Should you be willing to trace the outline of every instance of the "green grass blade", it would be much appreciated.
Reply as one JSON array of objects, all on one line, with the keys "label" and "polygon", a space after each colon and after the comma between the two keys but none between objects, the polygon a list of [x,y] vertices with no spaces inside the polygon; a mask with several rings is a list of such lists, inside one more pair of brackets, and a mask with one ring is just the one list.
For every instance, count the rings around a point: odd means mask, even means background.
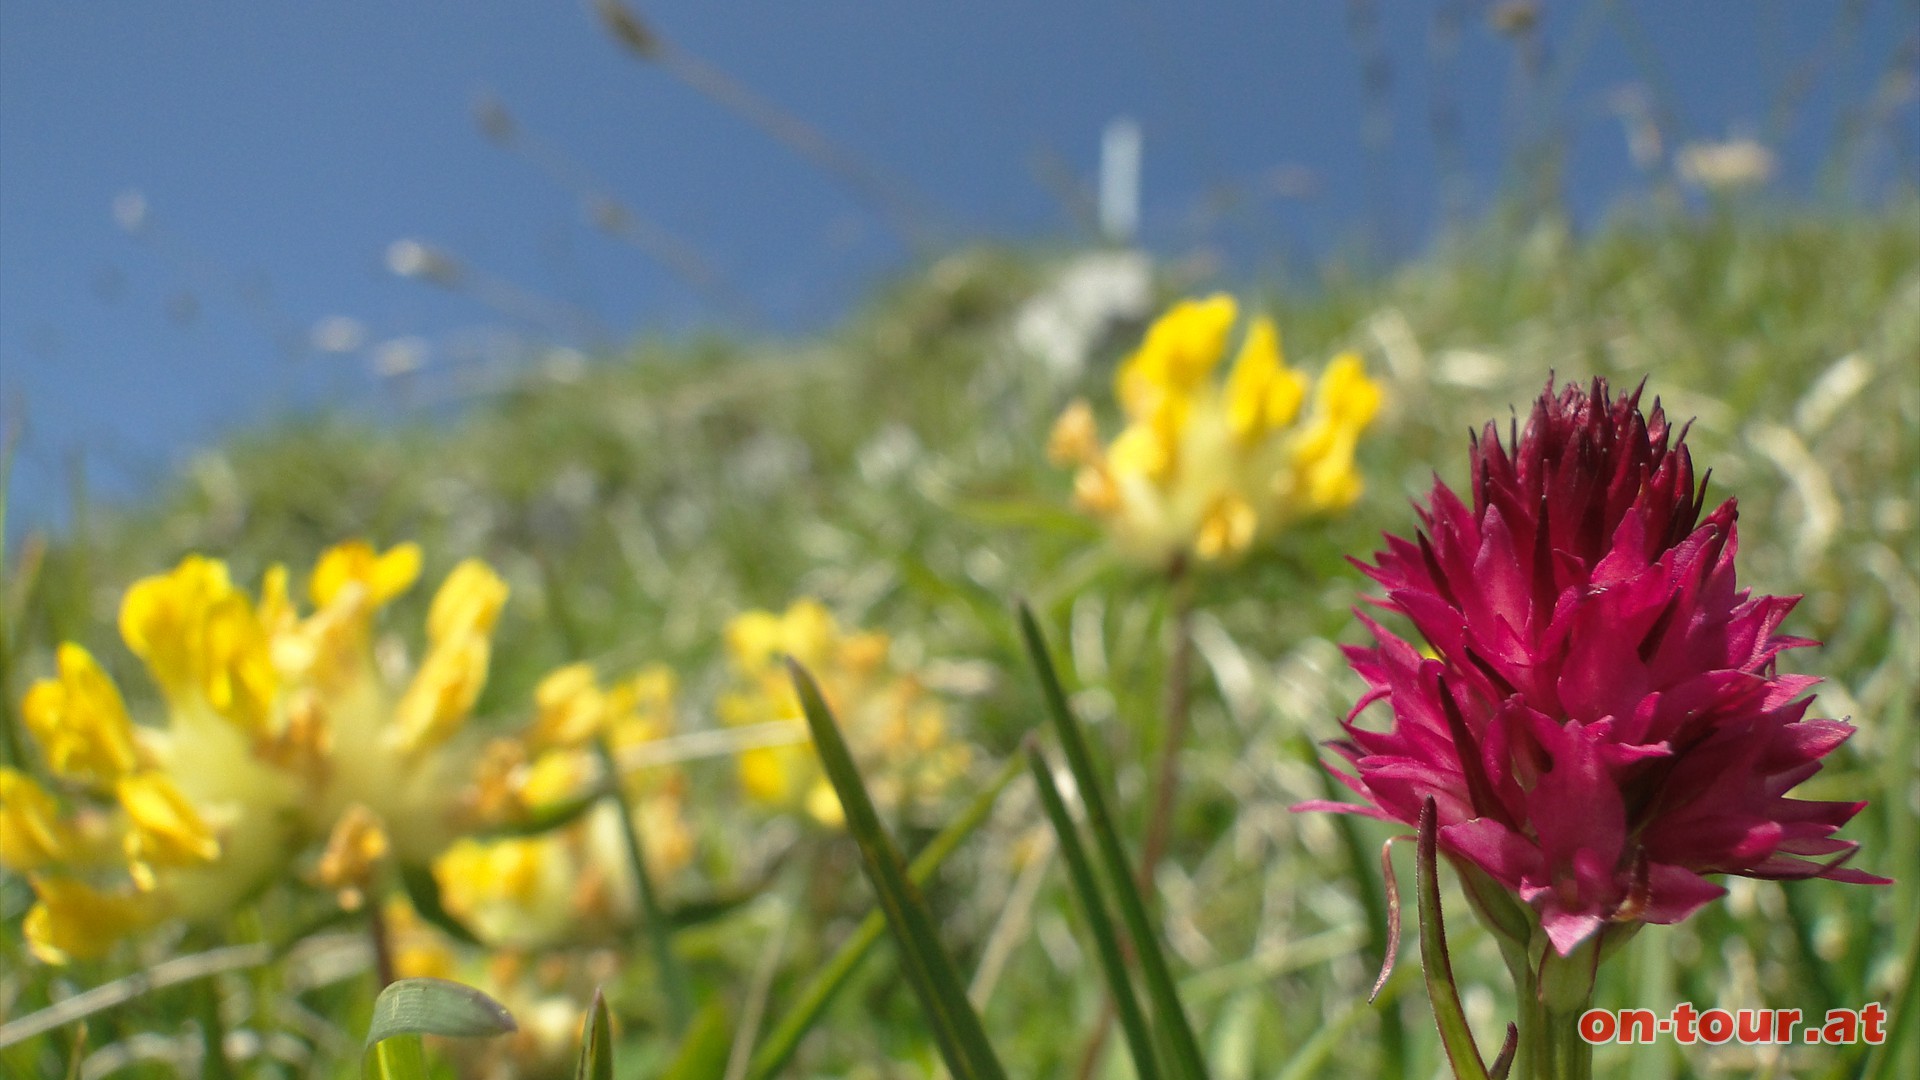
[{"label": "green grass blade", "polygon": [[517,1031],[517,1024],[506,1008],[478,989],[453,981],[435,978],[411,978],[397,981],[384,989],[376,1000],[366,1042],[370,1046],[401,1033],[431,1034],[450,1037],[490,1037]]},{"label": "green grass blade", "polygon": [[964,983],[938,938],[935,922],[916,886],[908,878],[904,862],[881,823],[848,748],[815,681],[803,668],[789,659],[788,666],[806,716],[820,761],[841,802],[848,830],[859,846],[865,867],[900,949],[905,968],[930,1022],[945,1061],[956,1080],[1002,1080],[1005,1075],[966,996]]},{"label": "green grass blade", "polygon": [[422,864],[402,864],[399,869],[399,877],[410,904],[421,919],[459,942],[470,945],[480,945],[480,941],[467,926],[445,909],[436,880],[429,866]]},{"label": "green grass blade", "polygon": [[1907,1050],[1901,1050],[1909,1044],[1920,1044],[1916,1034],[1920,1029],[1920,979],[1914,976],[1920,968],[1920,931],[1912,931],[1913,935],[1905,962],[1906,982],[1888,1011],[1890,1024],[1885,1041],[1873,1049],[1860,1074],[1870,1080],[1890,1080],[1899,1074],[1899,1060],[1912,1061],[1919,1045]]},{"label": "green grass blade", "polygon": [[1139,959],[1155,1015],[1155,1029],[1169,1050],[1169,1063],[1177,1076],[1200,1080],[1209,1074],[1195,1034],[1180,1002],[1171,971],[1148,916],[1146,905],[1133,880],[1132,864],[1125,851],[1109,809],[1106,788],[1097,771],[1089,747],[1065,697],[1045,639],[1029,606],[1022,602],[1017,612],[1024,644],[1041,683],[1047,709],[1079,790],[1106,874]]},{"label": "green grass blade", "polygon": [[1151,1031],[1139,1005],[1125,962],[1124,951],[1076,829],[1039,748],[1029,745],[1026,754],[1043,806],[1053,828],[1076,895],[1092,935],[1115,1008],[1140,1080],[1158,1080],[1160,1072]]},{"label": "green grass blade", "polygon": [[362,1080],[429,1080],[430,1074],[421,1038],[418,1034],[404,1033],[380,1041],[367,1049],[363,1061]]},{"label": "green grass blade", "polygon": [[[783,1069],[803,1039],[887,929],[886,917],[881,911],[871,911],[801,992],[796,1004],[786,1012],[756,1050],[748,1074],[749,1080],[770,1080]],[[999,796],[1024,765],[1020,758],[1010,758],[975,798],[926,845],[909,866],[908,877],[916,886],[923,885],[954,851],[988,817]]]},{"label": "green grass blade", "polygon": [[645,931],[667,999],[672,1026],[676,1033],[684,1034],[692,1017],[693,999],[685,974],[673,949],[672,929],[667,920],[646,862],[644,839],[625,798],[618,763],[603,733],[594,739],[593,746],[606,781],[604,796],[616,811],[629,870],[635,882]]},{"label": "green grass blade", "polygon": [[580,1052],[575,1071],[575,1080],[612,1080],[614,1056],[610,1019],[602,990],[596,989],[585,1020]]},{"label": "green grass blade", "polygon": [[1421,954],[1428,995],[1441,1040],[1454,1076],[1460,1080],[1490,1080],[1489,1073],[1470,1032],[1453,975],[1445,935],[1437,873],[1437,813],[1432,798],[1426,799],[1419,822],[1416,871]]},{"label": "green grass blade", "polygon": [[665,1070],[659,1074],[659,1080],[720,1080],[724,1076],[732,1046],[733,1024],[723,1004],[716,1000],[711,1000],[694,1015],[682,1039],[678,1052]]},{"label": "green grass blade", "polygon": [[385,988],[376,999],[363,1054],[362,1076],[375,1080],[427,1080],[428,1071],[420,1034],[432,1034],[450,1037],[492,1037],[518,1030],[514,1019],[504,1007],[483,992],[460,983],[434,978],[415,978],[396,981]]}]

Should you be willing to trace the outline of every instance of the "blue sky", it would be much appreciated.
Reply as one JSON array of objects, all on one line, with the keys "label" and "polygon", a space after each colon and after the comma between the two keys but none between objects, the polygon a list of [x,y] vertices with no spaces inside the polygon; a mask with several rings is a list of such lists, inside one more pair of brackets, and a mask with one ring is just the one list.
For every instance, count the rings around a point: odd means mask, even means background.
[{"label": "blue sky", "polygon": [[[374,343],[417,337],[435,367],[506,340],[596,344],[646,332],[681,333],[738,319],[671,271],[584,221],[577,184],[557,182],[540,164],[558,160],[714,265],[763,331],[794,332],[829,325],[910,255],[860,198],[731,111],[615,46],[583,3],[58,3],[0,0],[0,411],[25,425],[10,528],[61,521],[70,461],[107,497],[137,497],[220,433],[310,407],[373,408],[382,396],[362,354],[322,355],[300,346],[319,319],[350,315]],[[1870,198],[1910,162],[1875,128],[1838,191],[1817,181],[1834,157],[1836,127],[1880,93],[1899,48],[1920,49],[1914,5],[1888,0],[1845,6],[1801,3],[1546,3],[1540,33],[1551,88],[1533,96],[1512,42],[1490,29],[1486,3],[1374,2],[1377,32],[1356,35],[1347,2],[1170,4],[1162,0],[877,4],[746,0],[729,4],[651,3],[641,10],[663,37],[811,124],[927,203],[940,236],[1058,243],[1084,237],[1059,190],[1092,181],[1102,124],[1128,114],[1145,129],[1144,242],[1159,253],[1217,252],[1230,278],[1303,273],[1330,251],[1367,245],[1388,259],[1415,254],[1434,232],[1443,188],[1433,116],[1459,117],[1457,189],[1478,209],[1501,191],[1516,147],[1546,132],[1566,145],[1566,197],[1584,222],[1645,187],[1613,105],[1633,86],[1666,118],[1668,143],[1753,134],[1780,156],[1776,193],[1789,198]],[[441,246],[510,295],[506,309],[389,274],[383,253],[403,236]],[[501,102],[546,153],[509,152],[484,137],[473,116],[482,95]],[[1380,153],[1368,154],[1362,55],[1383,59],[1387,126]],[[114,199],[133,190],[145,200],[145,227],[133,234],[114,222]],[[1450,13],[1459,26],[1450,60],[1436,43]],[[1894,115],[1913,126],[1912,98]]]}]

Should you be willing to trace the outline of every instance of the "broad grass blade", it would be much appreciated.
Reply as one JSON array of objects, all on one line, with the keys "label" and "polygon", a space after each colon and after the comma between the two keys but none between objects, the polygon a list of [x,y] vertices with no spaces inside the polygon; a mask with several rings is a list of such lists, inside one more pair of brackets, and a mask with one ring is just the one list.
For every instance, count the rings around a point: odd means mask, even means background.
[{"label": "broad grass blade", "polygon": [[415,978],[396,981],[385,988],[376,999],[363,1054],[363,1075],[374,1080],[427,1080],[428,1072],[420,1035],[431,1034],[452,1037],[492,1037],[518,1030],[514,1019],[504,1007],[483,992],[460,983],[434,978]]},{"label": "broad grass blade", "polygon": [[930,1022],[945,1061],[956,1080],[1003,1080],[1005,1075],[966,996],[963,981],[938,939],[934,920],[916,886],[909,880],[903,859],[883,827],[848,748],[814,679],[801,667],[789,659],[788,666],[810,728],[821,763],[841,802],[848,831],[858,843],[866,870],[901,951],[903,963]]},{"label": "broad grass blade", "polygon": [[596,990],[585,1020],[580,1052],[575,1072],[575,1080],[612,1080],[614,1059],[610,1018],[602,990]]}]

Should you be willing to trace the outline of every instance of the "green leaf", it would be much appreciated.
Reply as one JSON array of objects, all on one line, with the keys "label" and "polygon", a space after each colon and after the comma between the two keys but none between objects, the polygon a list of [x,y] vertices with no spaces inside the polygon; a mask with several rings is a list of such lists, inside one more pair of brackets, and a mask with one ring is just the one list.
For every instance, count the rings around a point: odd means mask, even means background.
[{"label": "green leaf", "polygon": [[732,1024],[723,1005],[717,1001],[710,1001],[694,1015],[673,1060],[660,1076],[660,1080],[719,1080],[724,1076],[732,1046]]},{"label": "green leaf", "polygon": [[1201,1080],[1209,1075],[1198,1042],[1178,997],[1177,990],[1158,937],[1149,921],[1146,905],[1133,881],[1132,862],[1126,854],[1108,807],[1107,790],[1096,769],[1089,747],[1068,703],[1044,637],[1029,606],[1023,602],[1017,607],[1022,638],[1042,686],[1044,701],[1079,791],[1109,886],[1118,903],[1129,937],[1133,940],[1154,1011],[1155,1030],[1167,1048],[1169,1069],[1178,1077]]},{"label": "green leaf", "polygon": [[376,1000],[363,1054],[362,1075],[369,1080],[428,1080],[429,1074],[420,1034],[454,1037],[492,1037],[518,1030],[515,1021],[504,1007],[479,990],[454,982],[430,977],[399,980],[384,988]]},{"label": "green leaf", "polygon": [[365,1044],[370,1049],[385,1040],[407,1033],[430,1034],[451,1037],[491,1037],[516,1031],[518,1026],[506,1008],[478,989],[456,982],[435,978],[411,978],[396,981],[383,989],[377,998]]},{"label": "green leaf", "polygon": [[1437,878],[1437,814],[1433,798],[1426,799],[1419,819],[1416,868],[1421,953],[1428,994],[1443,1046],[1455,1077],[1459,1080],[1490,1080],[1490,1075],[1470,1032],[1450,965]]},{"label": "green leaf", "polygon": [[1158,1080],[1159,1072],[1152,1034],[1136,998],[1124,958],[1124,950],[1075,827],[1039,748],[1029,743],[1026,755],[1044,808],[1054,830],[1078,900],[1096,944],[1101,965],[1139,1080]]},{"label": "green leaf", "polygon": [[594,784],[585,794],[543,807],[521,819],[499,824],[477,831],[473,835],[479,839],[504,839],[537,836],[569,824],[578,819],[595,806],[606,793],[606,784]]},{"label": "green leaf", "polygon": [[789,659],[788,665],[822,765],[835,790],[845,814],[847,830],[855,840],[889,926],[900,946],[903,965],[927,1016],[946,1063],[956,1080],[1002,1080],[1005,1075],[965,994],[964,983],[937,936],[936,925],[917,887],[908,878],[904,861],[882,825],[847,746],[815,681],[801,666]]},{"label": "green leaf", "polygon": [[575,1080],[612,1080],[614,1055],[609,1014],[602,991],[597,988],[586,1017],[580,1053],[575,1073]]},{"label": "green leaf", "polygon": [[428,865],[421,864],[401,864],[399,874],[403,887],[414,910],[422,919],[461,943],[472,945],[482,944],[474,933],[458,919],[446,910],[442,902],[437,881]]},{"label": "green leaf", "polygon": [[429,1080],[430,1075],[421,1038],[418,1034],[404,1033],[383,1040],[368,1048],[363,1057],[362,1080]]},{"label": "green leaf", "polygon": [[[783,1069],[802,1040],[887,929],[886,917],[881,911],[870,912],[799,994],[798,1002],[780,1020],[756,1050],[748,1074],[750,1080],[770,1080]],[[1003,790],[1021,770],[1023,762],[1017,756],[1009,759],[961,813],[944,827],[911,862],[907,876],[916,886],[923,885],[959,846],[988,817]]]}]

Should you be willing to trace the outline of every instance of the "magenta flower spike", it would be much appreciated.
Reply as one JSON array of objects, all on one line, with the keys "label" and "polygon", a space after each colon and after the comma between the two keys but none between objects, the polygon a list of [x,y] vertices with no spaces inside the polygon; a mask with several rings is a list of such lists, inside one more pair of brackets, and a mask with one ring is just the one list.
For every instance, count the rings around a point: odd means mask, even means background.
[{"label": "magenta flower spike", "polygon": [[[1314,802],[1303,808],[1356,812],[1413,826],[1429,796],[1436,802],[1439,848],[1472,878],[1481,872],[1529,906],[1553,951],[1564,958],[1612,925],[1678,922],[1725,892],[1712,875],[1886,883],[1884,879],[1844,865],[1859,845],[1834,835],[1865,804],[1787,798],[1854,729],[1840,720],[1807,717],[1814,677],[1776,672],[1778,654],[1813,642],[1776,632],[1798,597],[1755,596],[1735,585],[1736,509],[1732,498],[1703,516],[1706,481],[1696,482],[1683,428],[1675,431],[1658,403],[1643,417],[1639,390],[1614,398],[1599,378],[1587,389],[1546,387],[1524,429],[1503,441],[1491,422],[1471,444],[1471,506],[1437,479],[1413,541],[1390,536],[1372,566],[1355,562],[1386,593],[1371,602],[1410,621],[1429,647],[1426,653],[1362,613],[1376,644],[1346,651],[1370,689],[1343,723],[1347,737],[1332,744],[1353,768],[1336,774],[1366,805]],[[1369,730],[1357,721],[1370,705],[1384,702],[1392,711],[1387,731]]]}]

